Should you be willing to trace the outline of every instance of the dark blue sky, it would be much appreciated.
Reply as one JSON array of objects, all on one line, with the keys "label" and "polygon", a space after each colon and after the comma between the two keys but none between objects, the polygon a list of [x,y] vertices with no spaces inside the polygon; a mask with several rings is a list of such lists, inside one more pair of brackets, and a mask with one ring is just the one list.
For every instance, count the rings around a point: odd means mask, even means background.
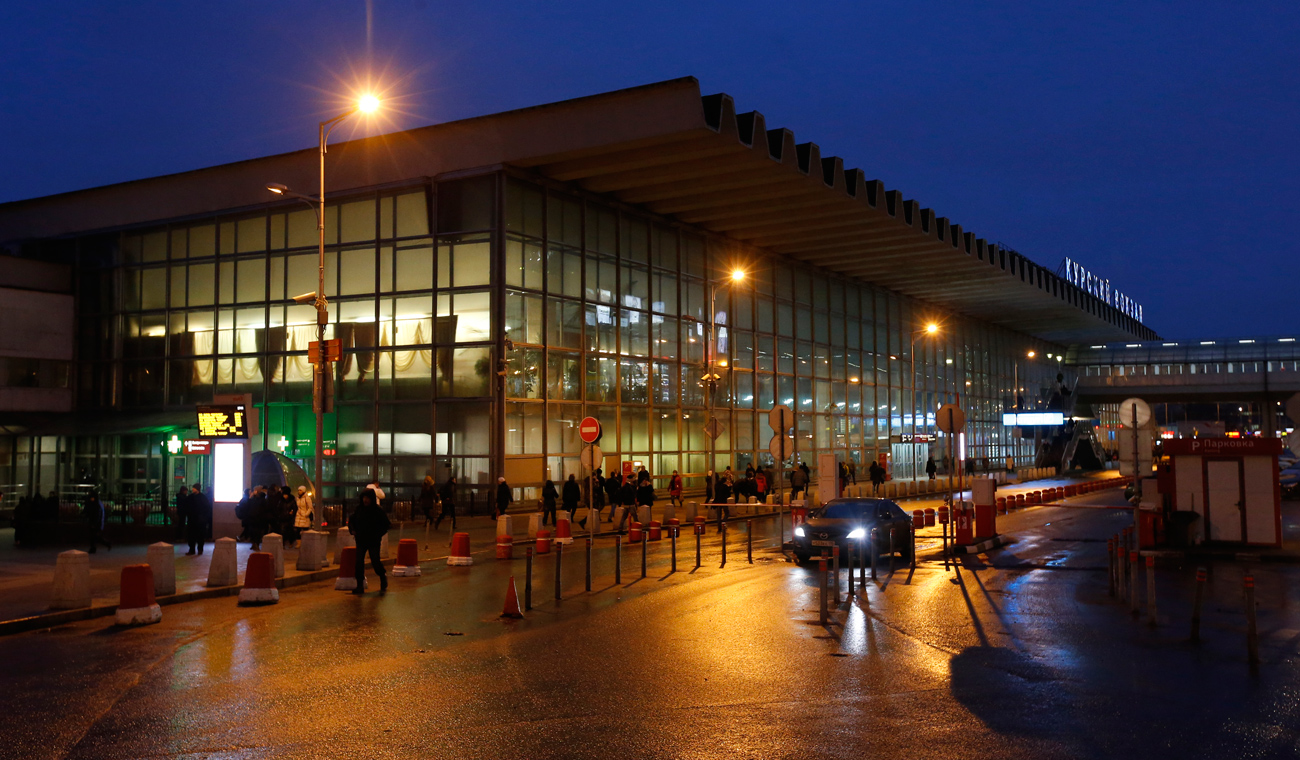
[{"label": "dark blue sky", "polygon": [[[985,238],[1010,245],[1050,268],[1069,255],[1144,304],[1146,322],[1167,338],[1284,334],[1300,330],[1292,317],[1300,231],[1292,213],[1300,199],[1300,162],[1296,148],[1300,115],[1300,3],[1110,2],[868,2],[786,3],[436,2],[375,0],[374,60],[405,111],[388,129],[474,116],[687,75],[698,77],[704,91],[733,94],[739,110],[762,110],[770,127],[784,126],[885,183]],[[364,1],[279,0],[273,3],[4,3],[0,8],[0,202],[199,167],[311,146],[316,123],[367,70]]]}]

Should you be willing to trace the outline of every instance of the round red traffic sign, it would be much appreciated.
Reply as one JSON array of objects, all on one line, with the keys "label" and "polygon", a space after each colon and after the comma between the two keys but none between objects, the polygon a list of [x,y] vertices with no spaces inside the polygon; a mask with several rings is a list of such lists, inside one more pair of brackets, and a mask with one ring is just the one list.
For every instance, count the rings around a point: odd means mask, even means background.
[{"label": "round red traffic sign", "polygon": [[599,420],[593,417],[585,417],[579,424],[579,432],[581,440],[585,443],[592,444],[599,440],[602,435],[602,428]]}]

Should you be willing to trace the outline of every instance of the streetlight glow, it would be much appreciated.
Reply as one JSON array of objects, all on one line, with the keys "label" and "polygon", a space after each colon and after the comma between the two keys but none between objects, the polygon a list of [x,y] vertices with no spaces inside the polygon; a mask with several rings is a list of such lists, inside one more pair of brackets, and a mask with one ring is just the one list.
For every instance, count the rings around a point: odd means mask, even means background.
[{"label": "streetlight glow", "polygon": [[742,282],[746,276],[746,272],[742,269],[735,269],[731,274],[731,278],[733,282]]},{"label": "streetlight glow", "polygon": [[268,183],[265,188],[271,192],[278,195],[282,195],[288,190],[287,186],[279,183]]},{"label": "streetlight glow", "polygon": [[358,101],[357,107],[361,112],[369,114],[377,110],[380,104],[379,98],[372,94],[364,94]]},{"label": "streetlight glow", "polygon": [[1032,350],[1029,350],[1027,354],[1028,358],[1032,359],[1036,356],[1036,352]]},{"label": "streetlight glow", "polygon": [[926,325],[926,332],[930,334],[934,334],[938,332],[939,326],[935,323],[930,323]]}]

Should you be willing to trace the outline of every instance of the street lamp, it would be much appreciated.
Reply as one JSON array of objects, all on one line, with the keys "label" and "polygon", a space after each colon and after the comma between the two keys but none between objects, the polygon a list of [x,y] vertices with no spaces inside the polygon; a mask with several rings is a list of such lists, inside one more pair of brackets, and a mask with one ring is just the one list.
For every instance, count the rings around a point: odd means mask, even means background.
[{"label": "street lamp", "polygon": [[712,472],[711,480],[707,484],[713,498],[716,498],[716,437],[708,427],[717,425],[715,414],[715,401],[718,382],[721,378],[714,368],[717,363],[716,326],[716,302],[718,291],[724,287],[741,285],[746,280],[747,274],[744,269],[734,268],[725,279],[713,279],[709,281],[710,292],[709,333],[706,349],[706,374],[703,378],[709,395],[709,418],[706,424],[706,433],[710,440],[709,460],[706,469],[706,477],[710,477],[707,473]]},{"label": "street lamp", "polygon": [[917,427],[916,415],[917,417],[916,380],[917,374],[916,369],[915,346],[917,338],[923,335],[927,337],[937,335],[939,331],[939,325],[934,322],[929,322],[922,329],[913,331],[911,339],[911,346],[909,356],[911,363],[911,381],[912,391],[911,395],[912,429],[911,462],[914,478],[919,480],[917,457],[916,431]]},{"label": "street lamp", "polygon": [[367,114],[375,112],[381,103],[374,94],[365,94],[345,112],[318,124],[319,165],[319,196],[313,197],[296,192],[279,183],[267,183],[266,189],[275,194],[307,202],[316,213],[318,224],[318,287],[314,294],[304,294],[293,299],[300,302],[312,299],[317,313],[317,360],[313,367],[313,409],[316,419],[314,484],[316,489],[313,528],[320,529],[323,512],[323,432],[326,403],[325,385],[330,366],[325,345],[325,329],[328,323],[327,299],[325,293],[325,159],[328,137],[333,128],[358,111]]}]

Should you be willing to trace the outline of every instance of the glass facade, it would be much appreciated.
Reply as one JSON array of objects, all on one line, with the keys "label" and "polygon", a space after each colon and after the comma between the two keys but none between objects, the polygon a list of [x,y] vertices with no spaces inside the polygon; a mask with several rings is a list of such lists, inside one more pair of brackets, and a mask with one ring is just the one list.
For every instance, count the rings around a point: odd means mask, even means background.
[{"label": "glass facade", "polygon": [[[334,366],[335,407],[326,420],[325,492],[343,494],[374,479],[399,493],[413,493],[426,473],[486,490],[500,472],[542,472],[557,480],[579,471],[578,421],[589,414],[604,422],[606,459],[640,461],[663,487],[674,469],[701,486],[709,457],[706,345],[713,325],[720,386],[713,400],[723,431],[716,440],[715,468],[771,465],[767,410],[784,403],[796,411],[797,458],[815,469],[819,452],[861,464],[887,457],[894,478],[915,478],[931,448],[939,460],[946,445],[935,429],[935,409],[958,396],[969,417],[964,451],[980,470],[1003,467],[1006,456],[1033,465],[1034,440],[1014,440],[1000,421],[1017,381],[1028,406],[1050,394],[1064,349],[724,238],[612,203],[499,172],[343,199],[327,208],[325,273],[330,319],[327,337],[342,340],[344,358]],[[186,410],[219,394],[250,394],[262,417],[259,447],[279,449],[311,472],[315,441],[307,345],[315,336],[315,309],[291,298],[317,289],[316,217],[309,208],[277,205],[264,211],[84,238],[76,246],[78,352],[73,379],[79,409]],[[22,474],[18,453],[48,450],[31,438],[5,444],[9,483],[67,475]],[[121,443],[69,435],[48,445],[69,457]],[[145,490],[153,475],[125,479],[89,454],[86,463],[123,490]],[[126,447],[154,458],[165,430],[149,445]],[[738,267],[748,276],[734,285],[727,275]],[[525,498],[538,483],[516,483]]]}]

